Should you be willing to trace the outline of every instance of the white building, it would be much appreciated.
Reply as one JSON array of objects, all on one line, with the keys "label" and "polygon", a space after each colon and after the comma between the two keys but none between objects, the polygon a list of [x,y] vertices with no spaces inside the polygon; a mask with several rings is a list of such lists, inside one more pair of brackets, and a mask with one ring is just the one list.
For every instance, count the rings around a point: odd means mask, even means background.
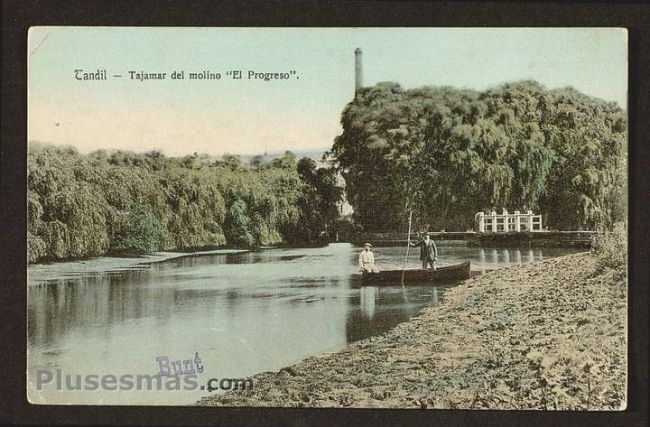
[{"label": "white building", "polygon": [[488,214],[479,211],[475,216],[476,223],[478,231],[482,233],[489,232],[511,232],[532,231],[530,232],[542,231],[542,215],[536,215],[530,210],[524,213],[517,210],[510,214],[505,208],[500,215],[495,210]]}]

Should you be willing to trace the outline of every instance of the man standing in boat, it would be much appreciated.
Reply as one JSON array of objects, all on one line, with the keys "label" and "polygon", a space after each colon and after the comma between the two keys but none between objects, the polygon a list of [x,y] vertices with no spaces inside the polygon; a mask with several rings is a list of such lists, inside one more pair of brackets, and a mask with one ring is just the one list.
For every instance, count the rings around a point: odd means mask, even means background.
[{"label": "man standing in boat", "polygon": [[359,267],[363,273],[377,273],[380,271],[375,264],[374,258],[374,254],[371,249],[373,247],[370,243],[365,243],[364,248],[359,255]]},{"label": "man standing in boat", "polygon": [[436,264],[438,254],[437,247],[434,241],[430,237],[430,233],[425,233],[422,240],[417,243],[411,243],[411,246],[420,246],[420,259],[422,262],[422,269],[428,269],[429,266],[435,270],[437,269]]}]

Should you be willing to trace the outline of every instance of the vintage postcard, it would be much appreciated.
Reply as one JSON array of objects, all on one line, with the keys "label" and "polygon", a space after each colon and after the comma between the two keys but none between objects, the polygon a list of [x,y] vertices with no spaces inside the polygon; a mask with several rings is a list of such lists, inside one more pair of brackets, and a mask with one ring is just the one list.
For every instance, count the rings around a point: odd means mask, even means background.
[{"label": "vintage postcard", "polygon": [[28,39],[27,398],[34,405],[184,405],[215,406],[618,411],[627,407],[627,149],[627,30],[620,28],[307,28],[31,27]]}]

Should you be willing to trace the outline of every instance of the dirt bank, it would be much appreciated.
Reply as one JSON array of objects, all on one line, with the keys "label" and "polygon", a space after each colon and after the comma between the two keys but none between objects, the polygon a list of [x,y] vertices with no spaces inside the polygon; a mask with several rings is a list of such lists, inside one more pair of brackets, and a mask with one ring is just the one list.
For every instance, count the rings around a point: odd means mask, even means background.
[{"label": "dirt bank", "polygon": [[202,399],[198,405],[218,406],[384,407],[415,408],[599,410],[624,408],[626,400],[626,279],[622,273],[609,270],[598,272],[591,255],[582,253],[494,271],[467,281],[449,291],[442,305],[427,309],[418,317],[398,326],[386,334],[361,341],[340,352],[312,357],[278,372],[266,372],[255,376],[253,391],[237,391]]}]

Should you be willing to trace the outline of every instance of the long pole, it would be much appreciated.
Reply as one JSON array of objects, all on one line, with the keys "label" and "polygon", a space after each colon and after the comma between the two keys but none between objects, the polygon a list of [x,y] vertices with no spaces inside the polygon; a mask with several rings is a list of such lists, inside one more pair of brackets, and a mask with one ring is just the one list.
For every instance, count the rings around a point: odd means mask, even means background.
[{"label": "long pole", "polygon": [[406,254],[404,262],[402,271],[401,284],[404,285],[405,273],[406,265],[408,261],[409,252],[410,248],[410,238],[412,226],[412,220],[413,210],[411,209],[409,213],[408,229],[407,242]]}]

